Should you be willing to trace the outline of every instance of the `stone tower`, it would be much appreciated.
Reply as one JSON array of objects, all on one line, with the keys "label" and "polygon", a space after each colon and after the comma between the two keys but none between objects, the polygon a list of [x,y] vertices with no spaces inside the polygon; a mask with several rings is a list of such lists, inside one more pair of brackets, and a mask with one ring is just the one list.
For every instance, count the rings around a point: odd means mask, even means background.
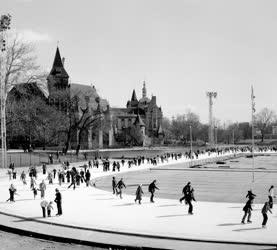
[{"label": "stone tower", "polygon": [[48,87],[50,91],[54,88],[56,90],[63,90],[69,87],[68,83],[69,81],[69,76],[64,67],[64,59],[62,60],[59,49],[59,47],[57,47],[55,56],[52,68],[47,78],[48,83]]}]

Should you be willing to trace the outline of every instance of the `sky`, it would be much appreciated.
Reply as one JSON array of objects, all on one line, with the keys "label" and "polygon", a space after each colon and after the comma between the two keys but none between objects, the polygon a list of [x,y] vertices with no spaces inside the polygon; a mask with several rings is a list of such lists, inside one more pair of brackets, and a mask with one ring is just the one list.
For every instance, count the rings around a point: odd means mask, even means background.
[{"label": "sky", "polygon": [[158,105],[162,107],[164,116],[171,117],[184,113],[189,109],[199,115],[202,122],[208,122],[208,104],[207,91],[215,91],[219,94],[214,102],[214,117],[222,121],[251,121],[251,110],[250,89],[253,84],[256,100],[256,108],[259,112],[264,106],[277,111],[277,17],[276,13],[277,1],[271,0],[115,0],[0,0],[0,13],[10,13],[12,17],[12,29],[24,35],[27,39],[35,44],[39,63],[43,69],[50,71],[58,43],[61,54],[65,59],[65,67],[72,83],[95,85],[101,96],[109,101],[111,107],[124,107],[131,96],[133,88],[137,91],[137,96],[141,97],[142,83],[146,81],[148,96],[156,95]]}]

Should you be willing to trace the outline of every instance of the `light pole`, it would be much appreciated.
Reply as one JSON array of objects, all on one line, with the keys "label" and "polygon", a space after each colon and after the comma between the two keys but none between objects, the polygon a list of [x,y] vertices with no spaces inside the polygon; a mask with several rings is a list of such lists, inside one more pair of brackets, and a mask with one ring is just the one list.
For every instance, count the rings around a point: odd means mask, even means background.
[{"label": "light pole", "polygon": [[192,127],[190,124],[190,151],[191,165],[192,167],[192,160],[193,162],[192,156],[193,158],[192,151],[193,153],[192,148]]},{"label": "light pole", "polygon": [[255,119],[255,111],[256,113],[255,104],[255,99],[253,86],[251,86],[251,112],[252,128],[252,182],[254,183],[255,180],[254,169],[255,164],[254,159],[254,151],[255,143],[254,139],[255,139],[254,135],[255,131],[254,125]]},{"label": "light pole", "polygon": [[215,148],[217,148],[217,126],[214,127],[215,131]]},{"label": "light pole", "polygon": [[217,97],[217,92],[208,92],[206,93],[208,98],[209,98],[209,142],[213,147],[214,143],[214,129],[213,112],[213,101],[212,99]]},{"label": "light pole", "polygon": [[5,34],[8,29],[10,29],[11,16],[9,14],[7,15],[1,15],[0,24],[0,48],[2,53],[0,55],[0,85],[1,111],[1,142],[2,164],[2,168],[6,168],[7,166],[7,156],[6,135],[6,98],[7,96],[5,82],[5,72],[4,61],[6,50],[6,41]]}]

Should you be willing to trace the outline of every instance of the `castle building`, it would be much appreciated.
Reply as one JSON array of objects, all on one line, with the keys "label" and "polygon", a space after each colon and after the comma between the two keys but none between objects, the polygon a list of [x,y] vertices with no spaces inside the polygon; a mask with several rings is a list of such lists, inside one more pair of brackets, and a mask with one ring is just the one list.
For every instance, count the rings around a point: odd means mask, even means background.
[{"label": "castle building", "polygon": [[[101,120],[97,129],[93,128],[89,128],[82,132],[81,149],[88,149],[107,146],[111,147],[118,146],[126,143],[127,138],[140,136],[141,141],[131,140],[133,144],[150,145],[154,143],[161,143],[163,138],[162,123],[163,116],[161,107],[157,106],[156,96],[148,98],[147,94],[146,83],[143,81],[142,96],[139,100],[134,89],[131,98],[127,103],[125,108],[116,108],[110,107],[108,101],[100,97],[97,92],[95,87],[87,85],[71,83],[69,81],[69,76],[65,68],[65,59],[61,57],[58,46],[57,48],[52,68],[47,78],[49,94],[49,104],[55,105],[61,110],[66,111],[67,107],[66,101],[61,93],[67,93],[71,98],[76,99],[76,114],[81,115],[82,109],[89,108],[89,115],[93,116],[101,114]],[[76,139],[79,131],[75,131],[72,141],[73,147],[77,143]]]},{"label": "castle building", "polygon": [[133,90],[131,98],[128,102],[127,100],[126,108],[111,108],[110,111],[113,118],[113,125],[116,138],[123,134],[126,129],[132,127],[130,126],[135,125],[139,118],[140,126],[144,127],[143,129],[143,133],[145,137],[144,145],[149,145],[155,143],[161,143],[161,138],[163,138],[162,121],[163,117],[162,108],[157,106],[156,96],[152,96],[150,100],[147,96],[146,82],[143,82],[142,97],[138,100],[135,89]]}]

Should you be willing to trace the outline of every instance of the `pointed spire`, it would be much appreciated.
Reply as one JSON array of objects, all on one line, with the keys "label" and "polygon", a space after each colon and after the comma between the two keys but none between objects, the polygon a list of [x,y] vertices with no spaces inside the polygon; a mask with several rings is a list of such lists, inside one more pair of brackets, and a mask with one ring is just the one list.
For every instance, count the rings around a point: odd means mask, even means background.
[{"label": "pointed spire", "polygon": [[60,78],[69,78],[69,76],[64,67],[63,62],[61,58],[60,51],[59,52],[59,47],[57,46],[56,52],[52,68],[50,72],[50,75],[56,76],[58,73],[59,77]]},{"label": "pointed spire", "polygon": [[53,64],[53,67],[63,67],[63,65],[59,49],[58,45],[57,47],[55,57]]},{"label": "pointed spire", "polygon": [[134,101],[138,102],[136,101],[138,101],[137,98],[135,90],[133,90],[131,101],[133,102]]},{"label": "pointed spire", "polygon": [[146,82],[144,80],[143,85],[142,94],[142,98],[146,98],[147,96]]}]

